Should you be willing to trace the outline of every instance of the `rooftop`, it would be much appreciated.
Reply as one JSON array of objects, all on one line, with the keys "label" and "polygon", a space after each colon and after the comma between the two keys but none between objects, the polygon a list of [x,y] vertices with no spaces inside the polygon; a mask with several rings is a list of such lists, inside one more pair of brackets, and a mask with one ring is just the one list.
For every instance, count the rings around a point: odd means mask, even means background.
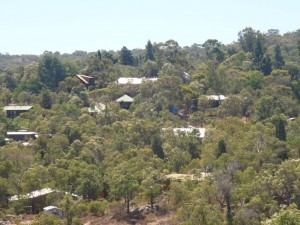
[{"label": "rooftop", "polygon": [[12,106],[6,106],[4,107],[4,111],[12,110],[19,111],[26,111],[32,108],[34,106],[16,106],[10,105]]},{"label": "rooftop", "polygon": [[223,95],[207,95],[206,97],[210,100],[216,100],[216,101],[220,100],[224,100],[228,98],[229,97],[227,97]]},{"label": "rooftop", "polygon": [[144,81],[155,81],[159,78],[148,78],[142,77],[144,78],[127,77],[120,77],[117,82],[119,83],[117,84],[141,84],[143,80]]},{"label": "rooftop", "polygon": [[91,83],[91,80],[92,82],[94,78],[90,76],[84,75],[76,75],[79,79],[81,81],[85,84],[87,84],[87,85]]},{"label": "rooftop", "polygon": [[126,95],[124,95],[116,100],[118,102],[134,102],[134,99],[129,96],[125,94]]}]

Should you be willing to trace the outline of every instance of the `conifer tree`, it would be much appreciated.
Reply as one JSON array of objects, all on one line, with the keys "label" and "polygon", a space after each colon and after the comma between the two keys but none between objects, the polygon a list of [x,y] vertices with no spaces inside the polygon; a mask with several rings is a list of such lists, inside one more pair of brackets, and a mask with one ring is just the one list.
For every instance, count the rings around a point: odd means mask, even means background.
[{"label": "conifer tree", "polygon": [[150,60],[154,61],[153,45],[152,44],[150,40],[148,40],[146,47],[146,52],[145,61]]},{"label": "conifer tree", "polygon": [[286,141],[286,133],[284,121],[281,119],[276,123],[276,127],[275,132],[276,138],[277,138],[282,141]]},{"label": "conifer tree", "polygon": [[219,158],[223,153],[227,153],[227,149],[225,141],[222,139],[218,142],[217,153],[217,158]]},{"label": "conifer tree", "polygon": [[151,146],[153,153],[159,157],[159,158],[164,159],[165,156],[163,150],[162,145],[162,141],[159,135],[157,134],[155,135],[153,135],[151,142]]},{"label": "conifer tree", "polygon": [[281,53],[281,50],[279,45],[276,45],[274,50],[275,52],[275,57],[274,55],[275,61],[275,68],[278,69],[282,69],[282,67],[283,67],[285,63]]},{"label": "conifer tree", "polygon": [[132,55],[132,52],[124,46],[121,50],[120,55],[120,60],[121,64],[126,65],[131,65],[131,67],[134,63],[134,59]]},{"label": "conifer tree", "polygon": [[270,58],[269,55],[265,55],[262,60],[261,67],[261,71],[262,71],[264,75],[269,75],[272,71],[272,63]]}]

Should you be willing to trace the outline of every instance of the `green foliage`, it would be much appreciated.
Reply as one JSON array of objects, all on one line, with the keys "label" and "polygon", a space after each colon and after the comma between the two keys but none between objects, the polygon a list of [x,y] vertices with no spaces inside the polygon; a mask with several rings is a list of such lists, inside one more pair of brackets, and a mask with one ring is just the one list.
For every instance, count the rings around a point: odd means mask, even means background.
[{"label": "green foliage", "polygon": [[286,133],[284,121],[281,119],[280,118],[278,122],[277,120],[275,127],[276,127],[275,131],[275,135],[276,137],[277,138],[282,141],[286,141]]},{"label": "green foliage", "polygon": [[45,109],[51,109],[52,105],[52,101],[49,91],[45,90],[42,92],[41,107],[43,107]]},{"label": "green foliage", "polygon": [[132,54],[132,52],[124,46],[123,47],[120,52],[120,63],[124,65],[130,65],[132,66],[134,62],[133,59],[134,61]]},{"label": "green foliage", "polygon": [[275,65],[274,65],[276,69],[282,69],[285,64],[281,51],[280,46],[278,45],[276,45],[274,49],[274,53]]},{"label": "green foliage", "polygon": [[216,157],[219,158],[222,154],[227,153],[227,150],[225,142],[222,138],[218,143],[217,152]]},{"label": "green foliage", "polygon": [[162,146],[162,141],[159,135],[160,134],[156,134],[152,136],[151,141],[151,146],[153,153],[159,157],[159,158],[164,159],[165,157],[165,156]]},{"label": "green foliage", "polygon": [[150,40],[148,40],[146,47],[146,53],[145,58],[147,62],[149,60],[154,61],[153,45],[152,44]]},{"label": "green foliage", "polygon": [[35,225],[63,225],[63,221],[57,216],[50,214],[44,213],[40,213],[35,219],[32,224]]},{"label": "green foliage", "polygon": [[47,53],[48,54],[44,54],[39,62],[38,71],[38,77],[41,84],[51,90],[55,90],[58,86],[60,81],[62,81],[65,77],[65,69],[63,65],[58,58],[54,55]]},{"label": "green foliage", "polygon": [[[264,34],[251,28],[245,28],[239,35],[239,40],[227,46],[215,39],[209,39],[202,45],[197,44],[182,47],[174,40],[152,44],[149,40],[145,49],[135,49],[130,51],[125,47],[119,52],[112,51],[92,52],[77,51],[71,54],[47,53],[33,59],[28,56],[21,56],[25,64],[15,68],[17,57],[0,55],[0,107],[12,104],[23,106],[32,104],[33,108],[13,119],[7,118],[4,110],[0,111],[0,199],[1,215],[12,212],[17,214],[25,212],[28,200],[7,201],[7,196],[20,195],[46,187],[61,191],[58,196],[50,195],[46,197],[46,202],[63,208],[65,219],[61,220],[41,214],[33,223],[48,224],[82,224],[83,216],[101,216],[109,209],[118,223],[123,224],[128,212],[135,206],[139,207],[148,203],[155,209],[155,203],[161,209],[176,212],[175,223],[188,224],[259,224],[270,221],[271,224],[288,224],[298,223],[298,209],[290,208],[293,204],[300,205],[299,160],[300,145],[299,128],[300,73],[298,47],[299,31],[280,35],[278,30],[273,29]],[[38,132],[38,139],[29,138],[28,143],[4,139],[6,132],[24,130]],[[138,85],[115,83],[120,76],[131,77],[158,77],[157,81],[144,81]],[[173,128],[190,127],[206,128],[205,138],[199,138],[195,131],[174,136]],[[129,111],[121,108],[115,100],[126,93],[135,98]],[[227,98],[219,102],[218,107],[212,107],[206,95],[224,94]],[[93,76],[95,83],[89,86],[82,84],[76,74]],[[178,181],[166,179],[165,175],[175,172],[182,173],[188,178]],[[1,71],[4,57],[10,58],[12,67]],[[63,196],[66,191],[82,196],[83,201],[74,199],[69,195]]]},{"label": "green foliage", "polygon": [[103,200],[99,201],[93,201],[89,202],[89,209],[90,213],[94,216],[103,216],[105,211],[106,211],[108,207],[108,202],[106,200]]}]

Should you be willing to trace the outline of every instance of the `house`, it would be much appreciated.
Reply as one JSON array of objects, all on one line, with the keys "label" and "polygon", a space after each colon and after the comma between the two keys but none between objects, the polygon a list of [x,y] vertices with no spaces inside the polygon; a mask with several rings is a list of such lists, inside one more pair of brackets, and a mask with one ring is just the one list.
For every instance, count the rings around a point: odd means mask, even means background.
[{"label": "house", "polygon": [[18,116],[19,116],[19,114],[29,111],[32,107],[33,106],[16,106],[12,105],[10,106],[6,106],[4,107],[4,111],[5,111],[8,118],[14,118]]},{"label": "house", "polygon": [[90,76],[84,75],[76,75],[76,76],[83,84],[87,86],[92,85],[94,85],[94,78]]},{"label": "house", "polygon": [[117,83],[122,85],[129,84],[138,85],[142,83],[144,81],[157,81],[158,78],[144,78],[146,77],[141,78],[127,77],[120,77],[117,82]]},{"label": "house", "polygon": [[59,216],[61,218],[63,217],[62,210],[63,209],[53,206],[46,206],[48,207],[44,207],[43,210],[45,213],[49,214],[53,214]]},{"label": "house", "polygon": [[177,128],[173,128],[173,131],[174,135],[182,135],[180,136],[185,135],[193,134],[196,137],[200,138],[204,138],[205,136],[206,129],[204,128],[196,128],[192,126],[187,126],[189,127]]},{"label": "house", "polygon": [[[47,196],[52,195],[59,195],[70,194],[69,192],[65,192],[49,188],[44,188],[39,190],[38,190],[22,195],[16,195],[12,196],[7,200],[12,201],[17,201],[21,200],[26,202],[29,213],[37,213],[43,210],[46,204]],[[74,198],[80,198],[78,195],[72,194],[70,195]]]},{"label": "house", "polygon": [[21,130],[19,131],[11,132],[7,132],[6,137],[15,141],[27,141],[35,139],[39,136],[38,135],[36,132],[27,131],[25,130]]},{"label": "house", "polygon": [[129,96],[125,94],[126,95],[124,95],[116,100],[120,105],[120,107],[124,108],[125,109],[129,109],[131,104],[134,102],[134,99]]},{"label": "house", "polygon": [[41,211],[42,211],[43,207],[45,207],[46,200],[46,196],[50,195],[48,194],[56,193],[57,191],[50,188],[43,188],[45,189],[38,190],[22,195],[15,195],[9,198],[10,201],[17,201],[21,200],[26,201],[27,199],[27,206],[29,213],[37,213]]}]

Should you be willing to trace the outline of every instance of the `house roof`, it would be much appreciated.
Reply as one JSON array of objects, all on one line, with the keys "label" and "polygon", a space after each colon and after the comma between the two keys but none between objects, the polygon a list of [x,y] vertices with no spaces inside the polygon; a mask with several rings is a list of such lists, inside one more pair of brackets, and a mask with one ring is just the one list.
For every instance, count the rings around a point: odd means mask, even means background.
[{"label": "house roof", "polygon": [[90,76],[84,75],[76,75],[79,79],[81,81],[85,84],[90,84],[91,82],[94,78]]},{"label": "house roof", "polygon": [[50,188],[43,188],[45,189],[38,190],[28,193],[24,195],[15,195],[11,197],[10,198],[11,201],[22,199],[30,199],[38,197],[44,195],[55,192],[57,191]]},{"label": "house roof", "polygon": [[148,78],[142,77],[144,78],[127,77],[120,77],[117,82],[119,83],[117,84],[141,84],[143,80],[144,81],[155,81],[159,78]]},{"label": "house roof", "polygon": [[126,95],[124,95],[116,100],[118,102],[134,102],[134,99],[129,96],[125,94]]},{"label": "house roof", "polygon": [[229,97],[227,97],[223,95],[207,95],[206,97],[210,100],[216,100],[216,101],[220,100],[224,100],[228,98]]},{"label": "house roof", "polygon": [[68,192],[64,192],[62,191],[56,190],[49,188],[45,188],[43,189],[38,190],[22,195],[15,195],[9,198],[10,201],[13,201],[21,199],[30,199],[34,198],[48,194],[56,192],[61,192],[66,194],[70,194],[74,197],[79,198],[80,196]]},{"label": "house roof", "polygon": [[7,132],[8,137],[9,136],[20,135],[37,135],[37,133],[36,132],[24,131],[15,131],[13,132]]},{"label": "house roof", "polygon": [[34,106],[5,106],[4,109],[4,111],[12,110],[17,111],[26,111],[32,108]]}]

